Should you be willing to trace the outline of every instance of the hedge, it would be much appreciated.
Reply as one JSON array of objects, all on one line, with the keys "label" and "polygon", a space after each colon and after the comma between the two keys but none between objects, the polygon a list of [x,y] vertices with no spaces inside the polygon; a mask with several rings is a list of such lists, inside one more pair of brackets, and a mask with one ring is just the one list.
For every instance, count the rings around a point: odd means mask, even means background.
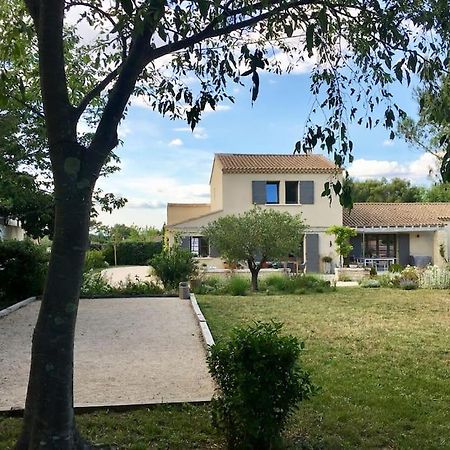
[{"label": "hedge", "polygon": [[[122,242],[116,245],[117,259],[117,265],[147,265],[150,258],[162,251],[162,242]],[[112,244],[108,244],[103,251],[106,262],[110,265],[115,265],[114,256],[114,249]]]}]

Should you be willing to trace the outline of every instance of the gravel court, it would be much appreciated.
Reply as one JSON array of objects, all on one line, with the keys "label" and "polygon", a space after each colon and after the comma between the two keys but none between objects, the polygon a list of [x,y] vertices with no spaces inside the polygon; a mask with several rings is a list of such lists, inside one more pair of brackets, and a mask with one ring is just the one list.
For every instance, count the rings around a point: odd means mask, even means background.
[{"label": "gravel court", "polygon": [[[75,378],[74,393],[76,406],[105,406],[175,402],[207,401],[211,399],[214,388],[205,360],[206,352],[201,336],[199,327],[189,301],[172,298],[127,298],[123,299],[84,299],[80,301],[75,343]],[[34,302],[0,319],[0,410],[23,408],[28,376],[32,334],[40,302]]]}]

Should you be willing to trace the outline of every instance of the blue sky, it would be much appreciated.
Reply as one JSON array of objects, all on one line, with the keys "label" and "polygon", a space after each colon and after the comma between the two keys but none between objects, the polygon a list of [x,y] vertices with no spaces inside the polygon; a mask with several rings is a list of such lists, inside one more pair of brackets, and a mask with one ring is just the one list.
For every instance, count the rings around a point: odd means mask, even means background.
[{"label": "blue sky", "polygon": [[[152,111],[141,98],[133,102],[127,117],[119,128],[123,144],[117,151],[121,159],[121,172],[99,181],[99,186],[106,191],[127,197],[129,201],[126,207],[111,214],[101,214],[99,220],[106,224],[122,223],[161,227],[165,220],[167,202],[207,202],[209,198],[208,182],[214,153],[221,152],[250,153],[291,153],[297,140],[301,139],[313,99],[309,89],[309,77],[307,72],[280,76],[269,74],[262,75],[259,97],[252,107],[250,99],[249,85],[244,87],[230,87],[236,100],[234,104],[230,102],[223,103],[217,110],[206,112],[198,128],[192,133],[184,122],[169,120]],[[358,178],[400,176],[418,184],[426,184],[428,170],[432,162],[430,157],[410,148],[400,137],[390,142],[387,131],[380,127],[370,130],[356,126],[351,128],[351,137],[354,143],[354,163],[348,167],[350,174]],[[396,87],[394,91],[396,102],[411,115],[415,116],[417,107],[412,98],[412,88]]]}]

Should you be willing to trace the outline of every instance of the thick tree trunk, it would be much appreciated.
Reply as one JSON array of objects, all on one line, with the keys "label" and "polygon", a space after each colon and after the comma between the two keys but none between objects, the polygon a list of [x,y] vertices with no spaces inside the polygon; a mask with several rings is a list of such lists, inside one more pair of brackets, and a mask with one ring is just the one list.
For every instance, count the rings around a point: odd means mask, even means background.
[{"label": "thick tree trunk", "polygon": [[61,450],[86,449],[91,447],[78,435],[75,426],[73,403],[73,373],[74,335],[85,254],[88,243],[89,224],[92,190],[67,189],[67,185],[61,192],[56,191],[55,231],[47,281],[36,326],[33,334],[31,366],[22,433],[16,445],[16,449],[50,449]]},{"label": "thick tree trunk", "polygon": [[247,262],[248,267],[251,273],[251,279],[252,291],[257,291],[258,289],[258,276],[260,268],[262,263],[257,264],[254,260],[255,259],[248,259]]},{"label": "thick tree trunk", "polygon": [[258,291],[258,277],[259,269],[253,268],[254,269],[250,269],[251,273],[251,277],[252,291]]}]

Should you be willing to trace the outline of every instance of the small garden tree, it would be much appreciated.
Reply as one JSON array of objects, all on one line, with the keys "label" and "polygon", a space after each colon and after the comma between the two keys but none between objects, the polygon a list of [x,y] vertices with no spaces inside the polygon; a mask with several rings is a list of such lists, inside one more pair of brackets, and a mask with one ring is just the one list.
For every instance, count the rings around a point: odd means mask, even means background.
[{"label": "small garden tree", "polygon": [[281,212],[270,209],[264,209],[256,207],[240,215],[227,215],[216,220],[203,229],[204,235],[209,239],[211,244],[225,260],[232,262],[246,261],[252,277],[252,288],[255,292],[258,288],[258,274],[264,263],[270,260],[276,260],[298,252],[303,239],[303,234],[306,227],[300,215],[292,215],[286,212]]},{"label": "small garden tree", "polygon": [[160,279],[166,289],[175,289],[180,282],[188,280],[197,270],[196,264],[192,253],[188,250],[181,248],[178,243],[169,248],[165,249],[160,253],[154,256],[149,262],[155,273]]},{"label": "small garden tree", "polygon": [[340,266],[344,265],[343,264],[343,259],[348,257],[353,248],[353,247],[350,243],[350,238],[356,236],[357,234],[356,230],[353,228],[345,226],[339,226],[335,225],[329,227],[326,231],[326,233],[335,236],[335,243],[337,252],[340,256]]}]

